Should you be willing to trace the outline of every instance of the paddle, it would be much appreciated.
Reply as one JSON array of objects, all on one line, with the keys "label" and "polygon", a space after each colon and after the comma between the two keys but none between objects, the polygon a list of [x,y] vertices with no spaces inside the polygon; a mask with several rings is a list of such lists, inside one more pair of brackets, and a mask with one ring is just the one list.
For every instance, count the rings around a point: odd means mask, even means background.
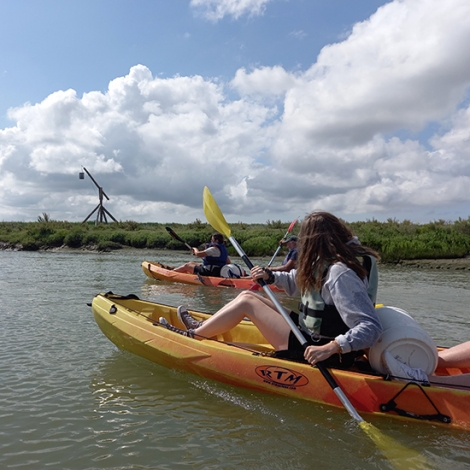
[{"label": "paddle", "polygon": [[[296,223],[298,219],[297,217],[294,221],[292,221],[286,232],[286,233],[283,238],[284,240],[292,230]],[[279,245],[271,259],[267,265],[267,267],[271,266],[280,249],[282,245],[280,242]]]},{"label": "paddle", "polygon": [[[359,427],[364,430],[382,452],[388,458],[399,459],[394,462],[395,468],[409,469],[410,459],[422,460],[420,455],[413,451],[395,442],[390,438],[381,434],[379,430],[369,423],[363,420],[346,396],[326,367],[321,363],[316,363],[317,367],[350,415],[354,419],[359,423]],[[223,215],[208,188],[204,186],[203,197],[203,207],[205,215],[210,225],[217,231],[225,235],[232,244],[249,269],[251,270],[254,266],[239,244],[231,234],[231,230]],[[260,279],[258,282],[286,321],[298,340],[306,348],[307,342],[302,334],[264,280]]]},{"label": "paddle", "polygon": [[[231,234],[231,230],[208,188],[205,186],[203,194],[203,202],[204,212],[208,221],[213,228],[227,237],[251,271],[254,266],[241,247]],[[307,347],[307,341],[301,332],[279,302],[264,280],[260,279],[258,282],[276,307],[279,312],[284,318],[301,345]],[[337,384],[327,369],[320,363],[317,366],[351,416],[359,422],[365,421],[359,415]]]},{"label": "paddle", "polygon": [[165,227],[165,228],[170,235],[175,239],[181,242],[191,251],[192,251],[192,247],[187,243],[180,237],[169,227]]}]

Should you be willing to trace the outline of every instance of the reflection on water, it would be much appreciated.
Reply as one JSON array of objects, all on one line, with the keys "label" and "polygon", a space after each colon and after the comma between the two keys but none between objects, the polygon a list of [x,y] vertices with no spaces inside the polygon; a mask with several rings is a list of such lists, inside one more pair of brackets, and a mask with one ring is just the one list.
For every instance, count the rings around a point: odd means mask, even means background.
[{"label": "reflection on water", "polygon": [[[237,295],[237,290],[173,284],[146,279],[141,268],[141,261],[153,260],[175,265],[187,261],[187,254],[150,251],[127,251],[111,253],[48,253],[0,252],[0,290],[2,297],[0,312],[0,374],[2,381],[0,392],[1,468],[113,469],[236,468],[276,469],[337,468],[393,468],[344,410],[239,389],[163,368],[129,353],[120,351],[100,333],[87,305],[96,293],[110,290],[121,294],[136,293],[139,297],[173,305],[186,304],[194,309],[213,312]],[[382,267],[378,301],[405,309],[413,315],[439,343],[448,345],[468,339],[469,271],[443,272]],[[470,433],[458,432],[420,422],[409,422],[366,416],[374,425],[400,443],[423,453],[434,468],[470,468]],[[267,260],[253,260],[263,266]]]}]

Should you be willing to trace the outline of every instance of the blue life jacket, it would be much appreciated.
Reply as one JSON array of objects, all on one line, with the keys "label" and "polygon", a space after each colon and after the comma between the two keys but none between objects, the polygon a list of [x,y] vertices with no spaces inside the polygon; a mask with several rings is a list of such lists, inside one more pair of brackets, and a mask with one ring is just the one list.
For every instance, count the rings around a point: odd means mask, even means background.
[{"label": "blue life jacket", "polygon": [[214,243],[210,243],[208,247],[213,246],[217,247],[220,251],[220,255],[219,257],[207,256],[203,258],[203,265],[208,266],[219,266],[221,267],[225,265],[227,261],[228,257],[228,253],[227,249],[224,244]]}]

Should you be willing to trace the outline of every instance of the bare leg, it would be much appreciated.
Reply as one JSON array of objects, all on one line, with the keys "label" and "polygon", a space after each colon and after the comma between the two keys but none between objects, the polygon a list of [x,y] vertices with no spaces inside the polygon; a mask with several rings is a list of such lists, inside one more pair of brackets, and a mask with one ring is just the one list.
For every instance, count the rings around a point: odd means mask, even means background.
[{"label": "bare leg", "polygon": [[198,263],[192,262],[188,262],[183,265],[178,267],[173,270],[173,272],[186,273],[194,274],[194,267],[199,264]]},{"label": "bare leg", "polygon": [[470,374],[460,374],[462,375],[446,376],[437,376],[433,375],[429,376],[429,380],[431,384],[435,384],[450,385],[459,386],[470,387]]},{"label": "bare leg", "polygon": [[[470,368],[470,341],[458,345],[438,352],[438,363],[437,368]],[[431,375],[429,378],[431,384],[438,384],[470,387],[470,374],[466,374],[464,374],[445,376],[441,376]]]},{"label": "bare leg", "polygon": [[272,346],[277,350],[287,349],[290,330],[289,326],[283,317],[279,314],[270,301],[259,295],[249,291],[244,291],[203,323],[203,325],[196,329],[194,333],[207,337],[211,337],[228,331],[236,326],[247,316],[258,328]]},{"label": "bare leg", "polygon": [[470,341],[463,343],[445,350],[439,351],[438,356],[438,367],[451,368],[466,368],[470,367]]}]

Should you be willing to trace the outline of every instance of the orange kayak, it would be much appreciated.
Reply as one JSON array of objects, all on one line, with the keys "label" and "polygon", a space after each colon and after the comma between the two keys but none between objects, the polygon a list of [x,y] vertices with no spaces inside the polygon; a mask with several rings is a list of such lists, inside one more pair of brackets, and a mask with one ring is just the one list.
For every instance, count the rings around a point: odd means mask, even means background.
[{"label": "orange kayak", "polygon": [[[175,282],[187,284],[200,285],[211,287],[226,287],[250,290],[262,290],[258,283],[254,282],[252,278],[234,278],[212,277],[186,273],[178,273],[173,271],[170,266],[167,266],[157,262],[145,261],[142,264],[142,268],[145,274],[150,278],[165,281]],[[272,285],[269,287],[276,292],[283,292],[282,290]]]},{"label": "orange kayak", "polygon": [[[255,326],[246,320],[230,331],[216,338],[193,339],[180,335],[161,326],[158,321],[161,316],[182,329],[175,307],[141,300],[134,296],[122,296],[108,293],[96,295],[92,302],[93,315],[102,332],[119,347],[166,367],[191,373],[228,384],[258,391],[340,407],[341,403],[318,369],[307,364],[271,357],[273,350]],[[358,413],[368,413],[408,420],[420,419],[451,428],[470,430],[470,389],[461,388],[433,385],[430,377],[431,386],[422,386],[414,383],[392,380],[372,371],[350,370],[344,371],[330,369],[332,375]],[[440,375],[467,374],[470,370],[449,369],[436,371]],[[200,312],[192,311],[192,315],[197,319],[207,319],[210,315]]]}]

